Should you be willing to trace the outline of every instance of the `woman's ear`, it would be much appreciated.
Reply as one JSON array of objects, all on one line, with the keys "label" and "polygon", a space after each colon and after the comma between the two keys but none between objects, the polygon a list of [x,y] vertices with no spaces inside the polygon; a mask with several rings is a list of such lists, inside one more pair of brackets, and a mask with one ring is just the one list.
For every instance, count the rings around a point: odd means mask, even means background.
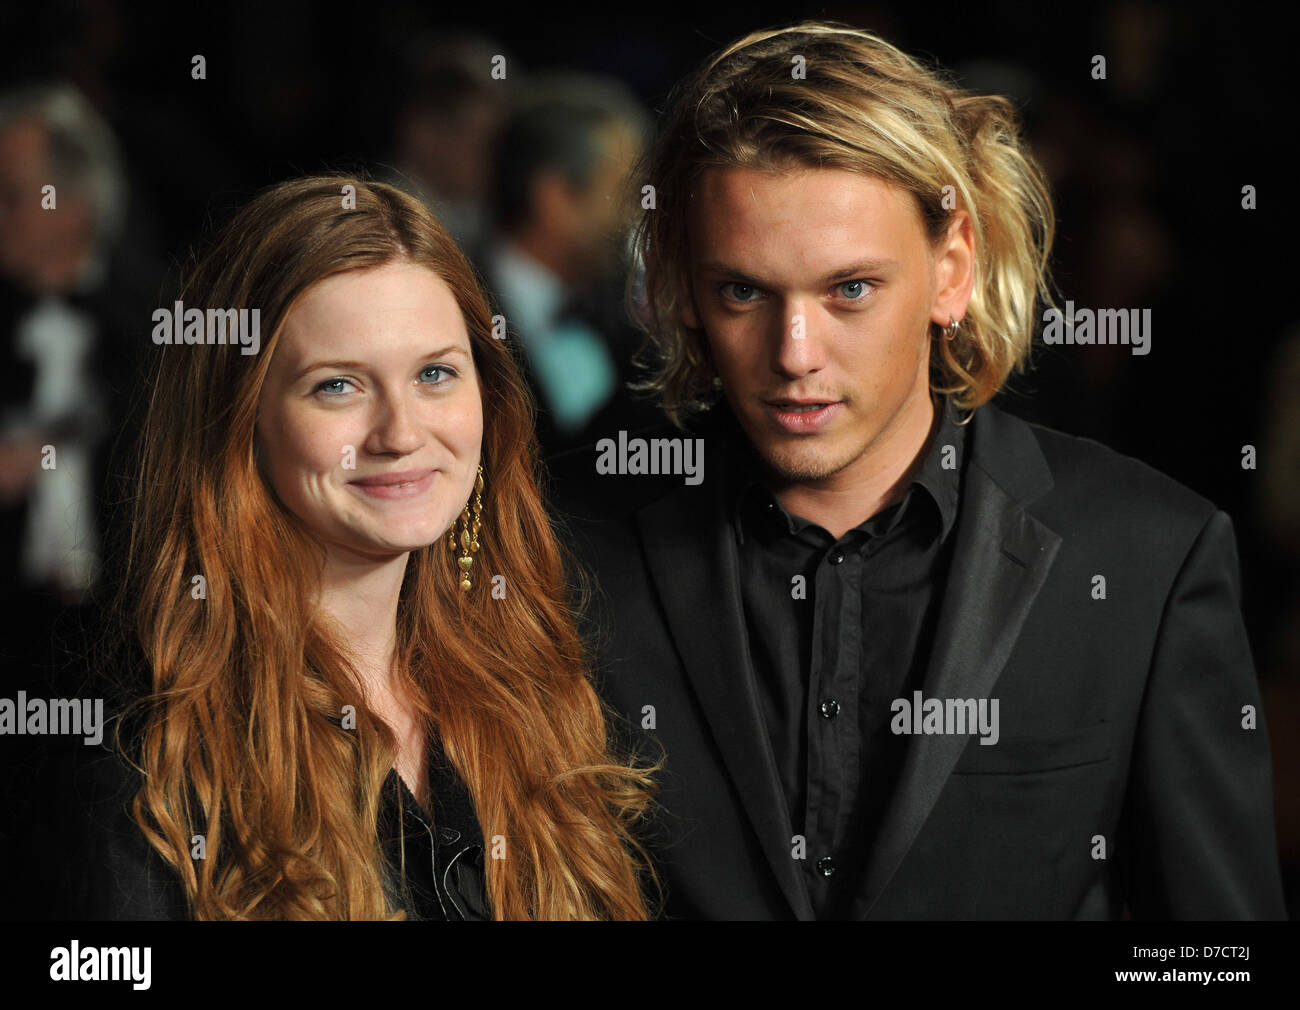
[{"label": "woman's ear", "polygon": [[253,458],[257,471],[268,488],[272,487],[269,477],[266,471],[260,436],[255,428],[252,440],[252,450]]}]

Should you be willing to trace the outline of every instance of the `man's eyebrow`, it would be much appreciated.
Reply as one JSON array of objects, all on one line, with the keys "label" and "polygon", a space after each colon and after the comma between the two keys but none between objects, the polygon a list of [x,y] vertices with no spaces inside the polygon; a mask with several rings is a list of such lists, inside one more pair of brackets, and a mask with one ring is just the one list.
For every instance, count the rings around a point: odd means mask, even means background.
[{"label": "man's eyebrow", "polygon": [[[295,381],[314,371],[326,368],[337,370],[364,370],[370,367],[367,363],[349,360],[324,360],[312,363],[299,370],[294,377]],[[464,348],[458,345],[449,345],[421,356],[419,360],[423,361],[456,353],[463,355],[467,354]]]},{"label": "man's eyebrow", "polygon": [[[885,273],[897,266],[897,260],[881,259],[864,259],[837,269],[821,278],[821,283],[828,283],[848,278],[854,278],[868,274]],[[745,283],[764,287],[764,282],[740,269],[719,261],[707,261],[699,264],[702,272],[733,277]]]},{"label": "man's eyebrow", "polygon": [[822,279],[827,282],[869,274],[887,272],[897,266],[897,261],[883,258],[877,259],[865,259],[845,267],[826,276]]}]

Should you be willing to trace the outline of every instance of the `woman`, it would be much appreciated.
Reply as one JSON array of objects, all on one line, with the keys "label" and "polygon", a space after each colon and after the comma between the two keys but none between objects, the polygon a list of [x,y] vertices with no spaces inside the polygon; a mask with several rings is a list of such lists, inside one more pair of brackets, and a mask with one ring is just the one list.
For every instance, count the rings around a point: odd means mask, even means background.
[{"label": "woman", "polygon": [[[130,814],[155,854],[167,863],[188,915],[204,919],[358,918],[641,919],[648,915],[639,887],[649,873],[630,828],[649,803],[650,771],[610,757],[605,714],[585,674],[584,653],[565,599],[562,554],[537,491],[531,402],[507,347],[493,336],[489,306],[466,258],[423,204],[391,186],[344,177],[310,177],[277,185],[245,206],[192,267],[171,325],[155,331],[157,361],[140,446],[129,549],[116,611],[150,681],[148,696],[121,723],[118,741],[143,775]],[[192,309],[203,311],[205,343],[180,343]],[[211,320],[250,310],[220,344]]]}]

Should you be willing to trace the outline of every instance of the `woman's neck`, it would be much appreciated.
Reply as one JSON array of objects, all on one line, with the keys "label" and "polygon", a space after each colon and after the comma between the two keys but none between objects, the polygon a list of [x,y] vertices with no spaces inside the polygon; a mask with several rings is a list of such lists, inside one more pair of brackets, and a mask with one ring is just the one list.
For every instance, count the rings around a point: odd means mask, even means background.
[{"label": "woman's neck", "polygon": [[320,610],[334,622],[350,658],[365,681],[384,692],[391,692],[396,672],[396,618],[398,602],[409,554],[405,554],[381,563],[353,558],[330,558],[323,573],[319,604]]}]

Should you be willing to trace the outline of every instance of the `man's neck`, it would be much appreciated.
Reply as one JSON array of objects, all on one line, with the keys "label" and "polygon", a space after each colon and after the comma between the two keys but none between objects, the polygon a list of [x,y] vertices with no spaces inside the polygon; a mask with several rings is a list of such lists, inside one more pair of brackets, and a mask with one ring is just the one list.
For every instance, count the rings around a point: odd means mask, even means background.
[{"label": "man's neck", "polygon": [[838,540],[848,531],[904,498],[915,474],[919,468],[940,421],[942,406],[927,394],[903,416],[895,417],[873,444],[852,464],[822,481],[781,484],[771,482],[773,493],[786,511],[823,527]]},{"label": "man's neck", "polygon": [[523,228],[510,237],[509,242],[515,249],[546,269],[557,278],[561,285],[567,288],[572,282],[570,263],[563,248],[544,232],[532,225]]}]

